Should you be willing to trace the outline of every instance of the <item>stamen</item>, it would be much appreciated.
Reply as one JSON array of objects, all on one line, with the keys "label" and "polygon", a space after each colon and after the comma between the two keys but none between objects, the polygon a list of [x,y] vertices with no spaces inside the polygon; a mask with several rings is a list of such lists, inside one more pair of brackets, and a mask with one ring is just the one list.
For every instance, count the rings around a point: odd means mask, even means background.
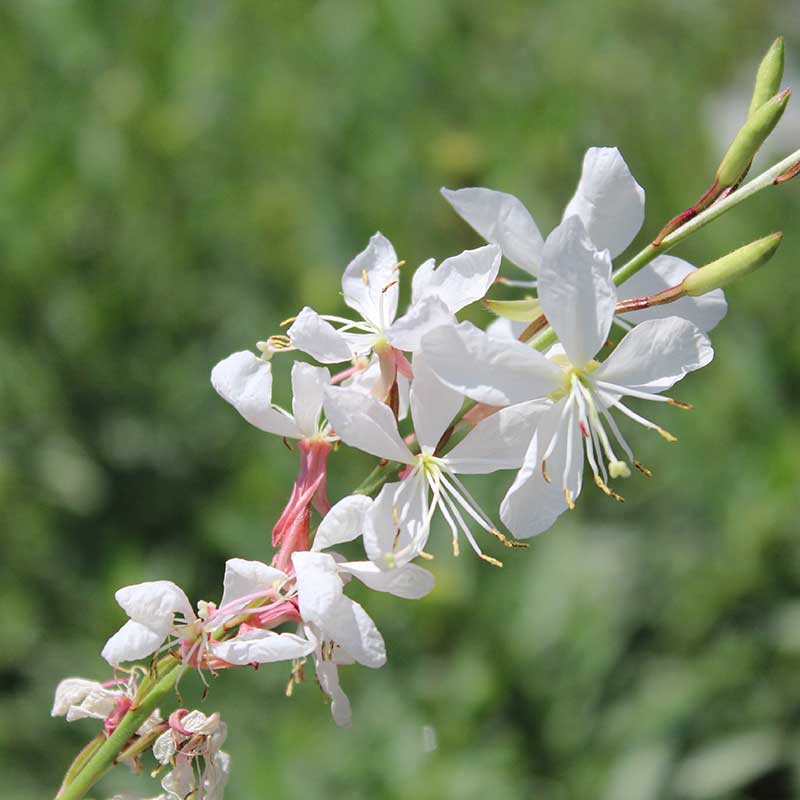
[{"label": "stamen", "polygon": [[497,559],[487,555],[483,553],[480,553],[479,556],[481,559],[494,566],[502,568],[504,563]]},{"label": "stamen", "polygon": [[362,279],[365,286],[369,288],[369,278],[366,269],[362,269],[361,274]]},{"label": "stamen", "polygon": [[613,403],[614,407],[619,409],[623,413],[646,428],[657,431],[663,438],[670,442],[676,442],[677,438],[664,429],[640,415],[634,412],[618,400]]},{"label": "stamen", "polygon": [[297,317],[298,316],[294,315],[284,320],[279,323],[279,327],[285,327],[291,324],[295,321],[296,321]]},{"label": "stamen", "polygon": [[651,470],[645,467],[637,461],[633,461],[634,467],[647,477],[649,478],[653,476],[653,474]]},{"label": "stamen", "polygon": [[381,291],[384,293],[393,286],[397,285],[399,284],[399,280],[395,279],[387,284]]},{"label": "stamen", "polygon": [[570,511],[573,511],[575,508],[575,504],[572,498],[571,490],[566,486],[564,488],[564,494],[566,503]]},{"label": "stamen", "polygon": [[669,398],[667,401],[669,404],[675,406],[684,410],[694,410],[694,405],[686,403],[675,400],[676,399]]},{"label": "stamen", "polygon": [[406,264],[406,260],[401,260],[393,267],[392,271],[394,272],[399,270]]},{"label": "stamen", "polygon": [[528,548],[528,543],[509,538],[497,529],[492,529],[488,532],[496,538],[507,548],[519,548],[521,549]]},{"label": "stamen", "polygon": [[547,462],[543,460],[541,464],[541,469],[542,475],[544,479],[547,483],[551,483],[551,480],[547,471],[546,463]]},{"label": "stamen", "polygon": [[624,503],[625,501],[623,497],[608,487],[608,485],[601,480],[599,476],[595,475],[595,483],[607,496],[611,497],[619,502]]}]

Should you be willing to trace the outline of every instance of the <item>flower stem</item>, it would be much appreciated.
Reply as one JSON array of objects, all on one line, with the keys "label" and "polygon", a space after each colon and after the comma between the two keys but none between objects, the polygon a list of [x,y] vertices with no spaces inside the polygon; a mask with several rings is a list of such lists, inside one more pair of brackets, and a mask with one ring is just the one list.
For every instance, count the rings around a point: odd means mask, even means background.
[{"label": "flower stem", "polygon": [[71,780],[65,779],[65,784],[56,796],[56,800],[82,800],[90,789],[113,767],[118,756],[125,748],[131,738],[160,702],[164,700],[173,690],[182,671],[179,667],[181,662],[172,656],[167,656],[158,664],[159,676],[144,695],[140,694],[134,704],[125,715],[116,729],[79,769]]}]

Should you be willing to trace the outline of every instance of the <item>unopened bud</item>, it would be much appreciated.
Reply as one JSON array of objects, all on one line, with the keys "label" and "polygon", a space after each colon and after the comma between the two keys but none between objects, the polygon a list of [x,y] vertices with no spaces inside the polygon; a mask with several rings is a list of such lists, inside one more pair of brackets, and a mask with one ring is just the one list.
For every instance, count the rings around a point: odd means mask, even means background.
[{"label": "unopened bud", "polygon": [[784,69],[784,42],[783,37],[778,37],[773,43],[763,58],[757,72],[754,89],[749,110],[748,117],[752,116],[754,112],[778,92]]},{"label": "unopened bud", "polygon": [[777,250],[783,238],[783,232],[778,232],[750,243],[687,275],[682,282],[683,289],[689,296],[699,296],[726,285],[740,277],[758,268],[767,262]]},{"label": "unopened bud", "polygon": [[533,298],[526,298],[521,300],[502,301],[485,299],[483,302],[484,306],[493,313],[500,317],[514,321],[523,322],[529,322],[539,317],[542,313],[541,305],[537,299]]},{"label": "unopened bud", "polygon": [[791,89],[786,89],[760,105],[747,120],[740,130],[723,159],[717,172],[716,180],[718,188],[723,189],[736,185],[743,177],[756,153],[782,116],[791,95]]}]

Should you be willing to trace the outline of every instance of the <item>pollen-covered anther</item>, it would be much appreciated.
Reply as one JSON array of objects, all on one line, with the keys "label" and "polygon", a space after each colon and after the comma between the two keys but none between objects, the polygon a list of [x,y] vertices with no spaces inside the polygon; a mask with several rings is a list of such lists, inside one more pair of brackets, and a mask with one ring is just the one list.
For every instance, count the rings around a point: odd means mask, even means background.
[{"label": "pollen-covered anther", "polygon": [[382,293],[384,293],[394,286],[398,285],[399,284],[399,280],[395,279],[395,280],[391,281],[382,288]]},{"label": "pollen-covered anther", "polygon": [[544,479],[547,483],[552,483],[548,473],[546,464],[546,460],[542,460],[541,469],[542,475]]},{"label": "pollen-covered anther", "polygon": [[634,461],[634,467],[640,472],[650,479],[653,475],[652,471],[644,466],[638,461]]},{"label": "pollen-covered anther", "polygon": [[686,403],[675,400],[675,399],[670,398],[666,400],[668,404],[675,406],[684,410],[694,410],[694,405]]},{"label": "pollen-covered anther", "polygon": [[291,324],[295,321],[296,321],[297,317],[298,316],[294,315],[284,320],[279,323],[279,327],[285,327]]},{"label": "pollen-covered anther", "polygon": [[454,557],[460,557],[460,545],[457,537],[452,537],[452,551]]},{"label": "pollen-covered anther", "polygon": [[608,467],[610,476],[613,478],[627,478],[631,476],[631,471],[628,465],[624,461],[618,460],[610,461]]},{"label": "pollen-covered anther", "polygon": [[659,434],[668,442],[673,443],[678,441],[677,437],[676,437],[664,429],[660,427],[656,428],[656,429]]},{"label": "pollen-covered anther", "polygon": [[488,532],[499,541],[507,548],[528,548],[528,543],[519,541],[514,539],[511,539],[497,529],[492,529]]},{"label": "pollen-covered anther", "polygon": [[599,475],[595,475],[594,480],[596,484],[603,492],[603,493],[621,503],[625,502],[624,497],[611,489],[602,479]]},{"label": "pollen-covered anther", "polygon": [[392,272],[395,272],[399,270],[404,266],[405,266],[406,262],[405,260],[401,260],[393,267]]},{"label": "pollen-covered anther", "polygon": [[365,286],[369,287],[369,277],[366,269],[362,269],[361,274],[362,279]]},{"label": "pollen-covered anther", "polygon": [[479,553],[479,558],[492,565],[501,568],[503,567],[503,562],[495,558],[483,553]]},{"label": "pollen-covered anther", "polygon": [[418,554],[419,557],[429,561],[434,559],[434,555],[425,551],[421,550],[420,550]]},{"label": "pollen-covered anther", "polygon": [[567,506],[569,509],[571,511],[575,509],[575,504],[573,500],[571,491],[568,487],[564,487],[564,495]]}]

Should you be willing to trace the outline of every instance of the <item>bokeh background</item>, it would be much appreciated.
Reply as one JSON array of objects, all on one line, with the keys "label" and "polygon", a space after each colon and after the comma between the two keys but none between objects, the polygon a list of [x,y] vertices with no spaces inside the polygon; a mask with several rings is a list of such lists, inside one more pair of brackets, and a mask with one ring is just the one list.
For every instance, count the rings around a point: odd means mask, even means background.
[{"label": "bokeh background", "polygon": [[[5,0],[0,7],[0,472],[2,643],[0,647],[0,768],[4,798],[31,800],[51,796],[71,756],[97,729],[91,721],[70,724],[49,717],[53,687],[65,675],[107,676],[97,651],[124,618],[112,599],[117,586],[170,577],[196,598],[217,599],[226,557],[269,559],[268,533],[291,484],[295,457],[276,440],[251,428],[214,394],[207,379],[214,362],[269,335],[303,304],[338,311],[340,270],[379,228],[411,265],[479,244],[437,193],[440,186],[488,185],[518,194],[548,231],[573,190],[584,151],[590,145],[618,145],[648,196],[648,220],[637,245],[706,189],[731,130],[746,113],[754,64],[777,34],[787,35],[788,80],[800,67],[800,31],[795,2],[608,0],[604,3],[452,0],[189,1],[117,3]],[[697,410],[656,409],[653,414],[681,438],[671,447],[640,429],[629,432],[654,479],[630,478],[623,508],[594,491],[527,551],[511,553],[503,570],[437,549],[435,594],[417,604],[375,595],[364,600],[386,637],[391,659],[382,671],[351,667],[342,674],[356,714],[352,731],[336,730],[312,680],[286,700],[283,667],[220,675],[204,708],[223,711],[235,765],[226,797],[449,799],[635,800],[729,798],[780,799],[800,796],[800,531],[798,527],[800,340],[797,333],[800,184],[764,193],[695,236],[675,253],[700,264],[776,228],[786,230],[785,245],[769,267],[729,290],[730,314],[714,335],[717,360],[680,384],[679,397]],[[370,467],[369,459],[343,453],[333,456],[332,496],[343,496]],[[800,123],[790,113],[776,132],[778,158],[800,145]],[[95,797],[144,786],[121,768],[96,789]],[[510,474],[477,485],[486,506],[498,503]],[[185,702],[199,703],[195,680],[184,681]],[[275,367],[284,393],[289,358]]]}]

